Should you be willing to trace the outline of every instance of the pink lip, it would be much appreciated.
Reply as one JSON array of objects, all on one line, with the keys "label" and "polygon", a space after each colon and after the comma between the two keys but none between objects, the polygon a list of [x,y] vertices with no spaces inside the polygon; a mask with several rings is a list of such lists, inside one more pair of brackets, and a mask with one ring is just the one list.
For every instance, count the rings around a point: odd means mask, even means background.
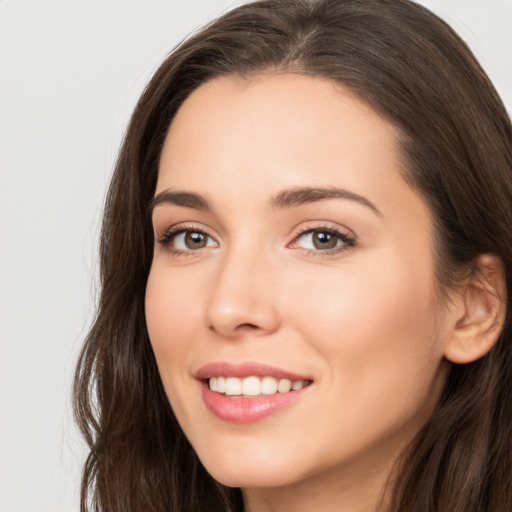
[{"label": "pink lip", "polygon": [[240,424],[252,423],[261,420],[298,401],[312,386],[310,385],[302,389],[285,393],[276,393],[272,395],[264,395],[248,398],[236,396],[227,396],[210,390],[207,379],[212,376],[229,376],[241,378],[252,376],[271,376],[277,379],[304,380],[313,380],[306,376],[302,376],[288,371],[260,363],[248,362],[237,364],[225,362],[214,362],[201,367],[196,374],[196,378],[200,380],[202,398],[207,408],[216,416],[225,421]]},{"label": "pink lip", "polygon": [[300,375],[283,369],[260,363],[253,362],[233,363],[222,361],[210,363],[201,367],[196,373],[196,378],[202,380],[208,379],[212,376],[222,376],[242,378],[253,376],[270,376],[278,379],[303,380],[314,380],[309,376]]}]

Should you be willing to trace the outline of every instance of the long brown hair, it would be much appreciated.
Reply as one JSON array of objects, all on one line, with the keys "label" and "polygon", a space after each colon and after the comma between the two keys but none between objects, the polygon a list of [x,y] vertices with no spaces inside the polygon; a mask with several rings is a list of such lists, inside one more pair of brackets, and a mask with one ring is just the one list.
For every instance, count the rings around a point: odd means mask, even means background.
[{"label": "long brown hair", "polygon": [[[397,128],[405,164],[404,178],[427,200],[435,220],[438,280],[443,288],[454,285],[458,268],[470,266],[480,252],[499,254],[506,272],[508,297],[512,296],[512,129],[508,115],[493,86],[465,44],[443,21],[415,3],[405,0],[261,0],[232,10],[181,44],[169,56],[151,79],[132,116],[106,199],[100,249],[101,291],[97,315],[79,358],[74,385],[75,417],[90,450],[83,472],[80,511],[137,512],[242,511],[242,492],[219,485],[207,474],[178,425],[164,392],[148,337],[144,313],[145,288],[152,258],[153,240],[148,204],[155,191],[158,160],[167,129],[178,108],[192,91],[214,77],[230,75],[247,76],[269,72],[290,72],[333,80],[349,88]],[[482,359],[468,365],[452,365],[439,405],[401,459],[398,477],[391,489],[391,512],[510,512],[512,505],[512,312],[508,307],[506,322],[496,346]]]}]

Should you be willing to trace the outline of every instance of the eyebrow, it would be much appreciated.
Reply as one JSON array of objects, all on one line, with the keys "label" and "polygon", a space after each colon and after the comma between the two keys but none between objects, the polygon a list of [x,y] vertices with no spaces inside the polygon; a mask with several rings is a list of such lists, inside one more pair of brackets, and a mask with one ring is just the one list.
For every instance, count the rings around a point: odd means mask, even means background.
[{"label": "eyebrow", "polygon": [[149,209],[150,213],[159,205],[171,204],[203,211],[210,211],[212,210],[207,200],[202,196],[198,194],[189,192],[165,190],[154,197],[149,204]]},{"label": "eyebrow", "polygon": [[282,191],[271,199],[270,203],[271,209],[279,209],[295,207],[300,205],[328,199],[342,199],[354,201],[373,210],[377,215],[381,216],[382,214],[374,204],[364,197],[344,189],[328,187],[326,188],[302,187]]},{"label": "eyebrow", "polygon": [[[354,201],[370,209],[375,213],[380,216],[382,215],[376,206],[370,201],[364,197],[344,189],[328,187],[324,188],[320,187],[300,187],[291,189],[284,190],[272,197],[269,203],[272,210],[291,208],[306,204],[329,199],[341,199]],[[169,204],[210,212],[212,209],[207,199],[199,194],[191,192],[166,190],[156,195],[149,203],[150,214],[157,206]]]}]

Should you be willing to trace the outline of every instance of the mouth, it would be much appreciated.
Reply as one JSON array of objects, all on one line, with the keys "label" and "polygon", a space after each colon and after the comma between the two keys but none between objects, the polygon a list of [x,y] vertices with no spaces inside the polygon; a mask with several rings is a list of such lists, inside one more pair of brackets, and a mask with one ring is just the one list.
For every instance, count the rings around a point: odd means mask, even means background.
[{"label": "mouth", "polygon": [[287,393],[300,390],[310,385],[313,381],[300,379],[296,380],[286,379],[280,379],[270,376],[261,377],[253,375],[245,378],[218,376],[212,376],[206,381],[210,390],[226,396],[236,396],[248,398],[264,395],[266,396],[278,393]]},{"label": "mouth", "polygon": [[313,379],[308,376],[304,376],[278,368],[263,364],[250,362],[238,364],[223,362],[209,364],[200,368],[196,375],[201,384],[202,398],[208,410],[222,420],[233,423],[250,423],[258,421],[271,415],[278,411],[295,403],[312,387]]}]

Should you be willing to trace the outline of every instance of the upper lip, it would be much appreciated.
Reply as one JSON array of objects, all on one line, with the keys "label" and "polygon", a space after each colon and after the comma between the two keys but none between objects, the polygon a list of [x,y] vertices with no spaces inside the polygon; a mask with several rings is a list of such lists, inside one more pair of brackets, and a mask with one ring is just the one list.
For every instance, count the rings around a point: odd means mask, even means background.
[{"label": "upper lip", "polygon": [[195,377],[201,380],[205,380],[211,377],[221,376],[243,378],[251,376],[270,376],[279,379],[288,379],[293,381],[302,380],[313,380],[311,377],[299,374],[280,368],[266,364],[248,361],[248,362],[235,363],[224,361],[219,361],[206,364],[197,370]]}]

